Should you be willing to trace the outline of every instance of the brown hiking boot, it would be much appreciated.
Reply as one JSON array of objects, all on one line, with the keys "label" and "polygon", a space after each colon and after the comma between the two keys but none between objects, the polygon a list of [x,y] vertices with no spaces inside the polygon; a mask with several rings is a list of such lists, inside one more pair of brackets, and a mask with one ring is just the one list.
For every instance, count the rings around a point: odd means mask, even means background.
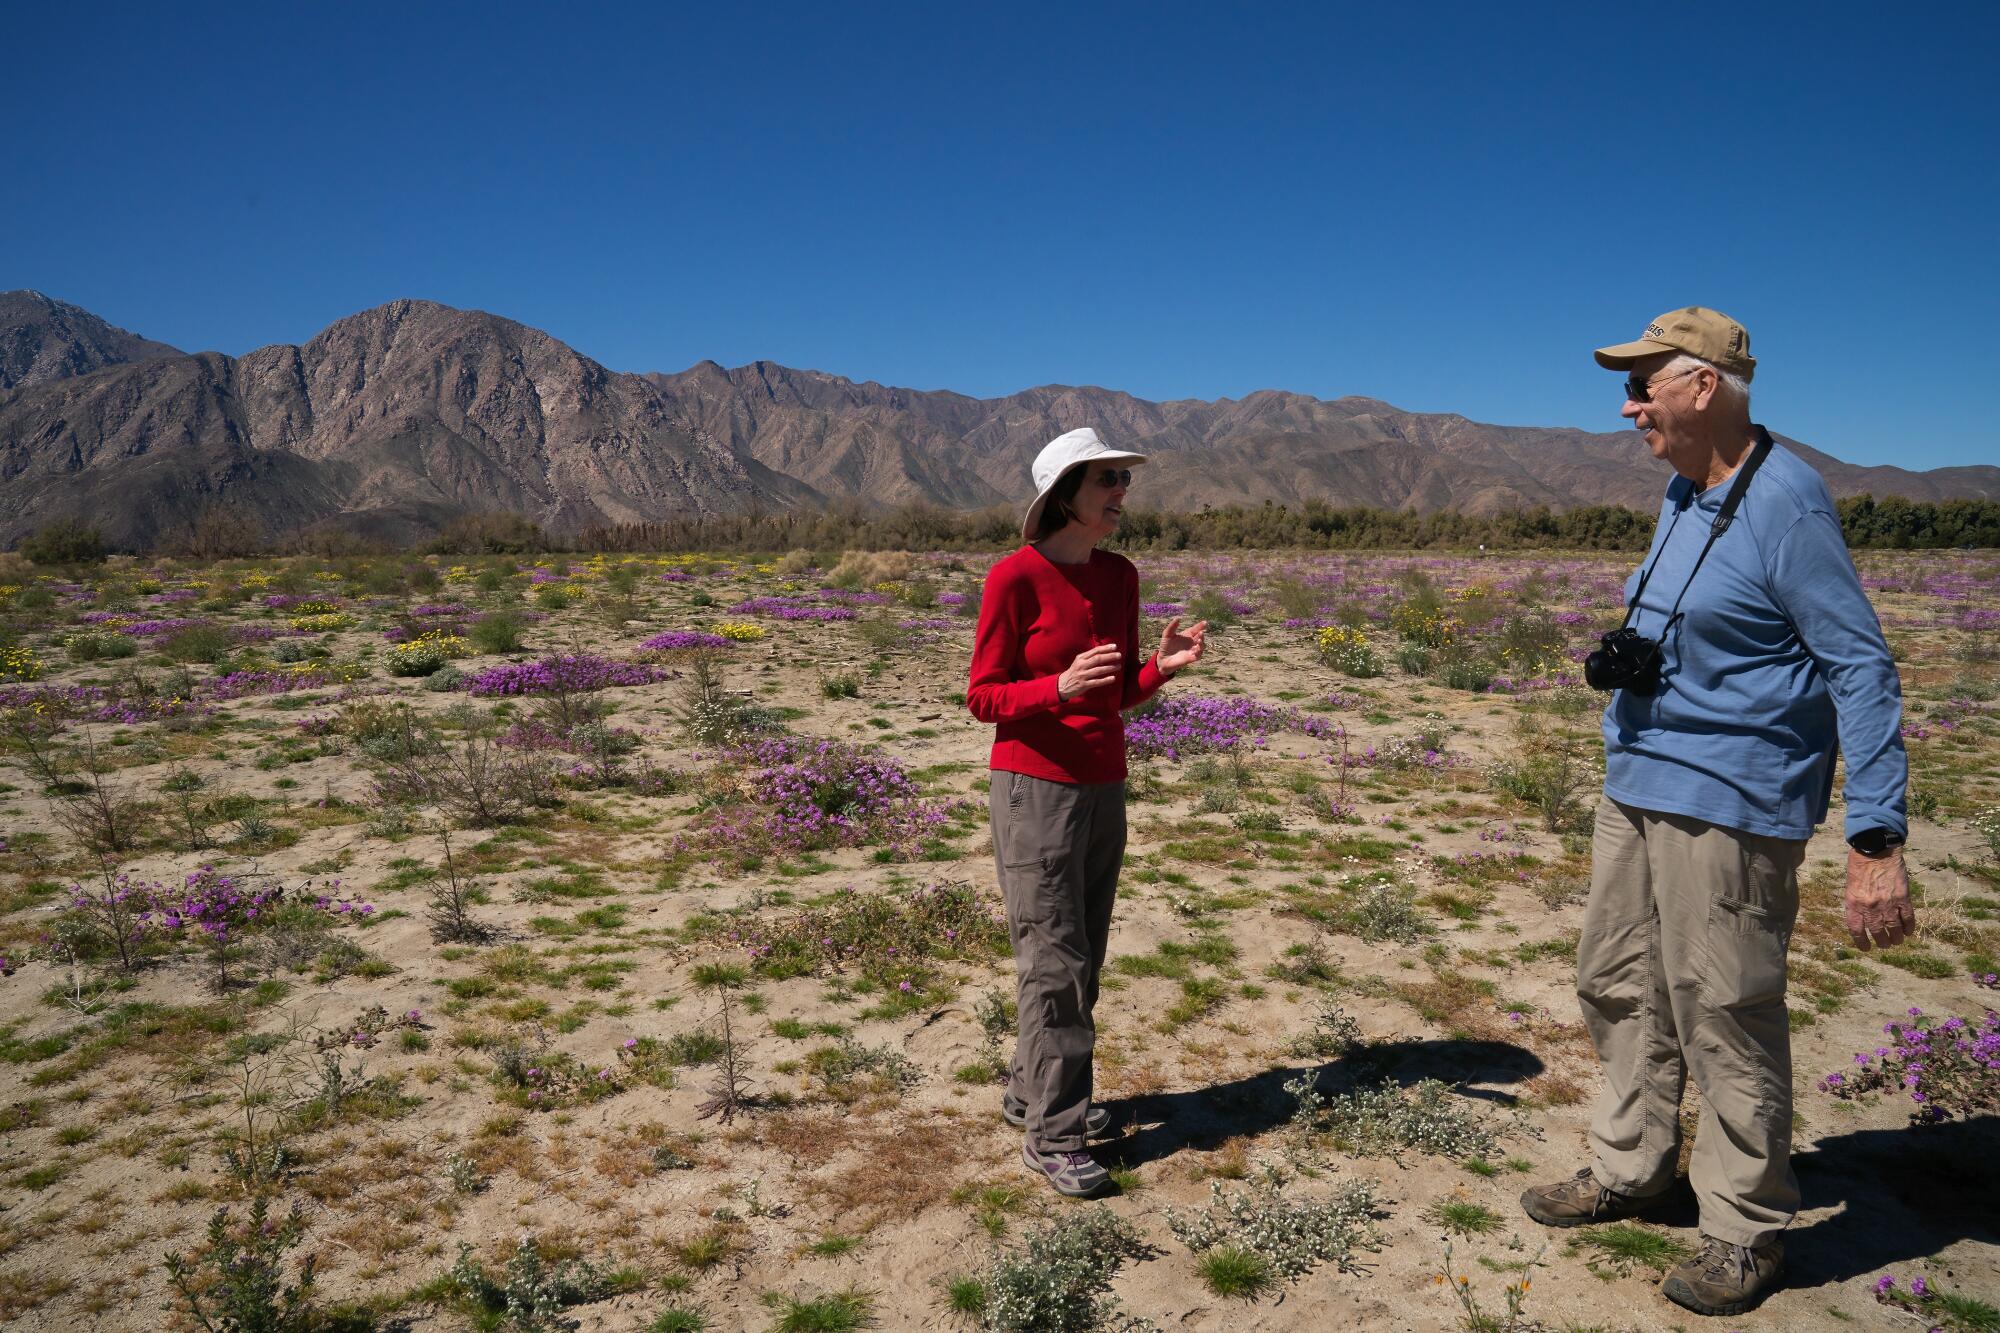
[{"label": "brown hiking boot", "polygon": [[1519,1199],[1524,1212],[1535,1221],[1551,1227],[1574,1227],[1635,1216],[1652,1208],[1662,1201],[1665,1196],[1634,1197],[1602,1187],[1596,1180],[1591,1168],[1586,1167],[1565,1180],[1529,1188]]},{"label": "brown hiking boot", "polygon": [[1774,1240],[1753,1249],[1703,1235],[1700,1252],[1671,1271],[1662,1283],[1662,1294],[1679,1305],[1704,1315],[1737,1315],[1752,1309],[1778,1286],[1783,1267],[1782,1241]]}]

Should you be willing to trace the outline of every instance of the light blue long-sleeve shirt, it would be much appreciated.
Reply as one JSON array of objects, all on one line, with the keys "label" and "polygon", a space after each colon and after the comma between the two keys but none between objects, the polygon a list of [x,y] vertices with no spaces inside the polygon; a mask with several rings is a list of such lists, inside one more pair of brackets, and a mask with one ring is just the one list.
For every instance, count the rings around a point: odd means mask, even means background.
[{"label": "light blue long-sleeve shirt", "polygon": [[[1607,795],[1621,803],[1781,838],[1806,839],[1828,812],[1836,747],[1846,757],[1845,837],[1876,827],[1906,835],[1907,760],[1900,736],[1901,701],[1899,675],[1843,539],[1830,492],[1815,470],[1782,447],[1774,448],[1748,487],[1734,522],[1715,542],[1681,603],[1682,618],[1666,637],[1661,689],[1649,698],[1619,689],[1604,714]],[[1668,488],[1647,561],[1660,557],[1629,623],[1643,635],[1659,637],[1730,487],[1727,481],[1696,495],[1692,483],[1677,475]],[[1626,583],[1628,605],[1638,589],[1639,570]]]}]

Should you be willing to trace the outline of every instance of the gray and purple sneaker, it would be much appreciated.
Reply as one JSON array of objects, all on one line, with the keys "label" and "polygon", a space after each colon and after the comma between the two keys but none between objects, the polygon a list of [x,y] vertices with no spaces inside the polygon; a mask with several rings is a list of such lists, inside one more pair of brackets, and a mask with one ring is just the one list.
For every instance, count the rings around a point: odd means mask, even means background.
[{"label": "gray and purple sneaker", "polygon": [[1089,1198],[1103,1191],[1110,1183],[1109,1173],[1088,1153],[1080,1151],[1059,1151],[1042,1155],[1024,1141],[1021,1159],[1029,1169],[1042,1176],[1060,1193],[1068,1197]]},{"label": "gray and purple sneaker", "polygon": [[[1024,1101],[1015,1098],[1011,1092],[1003,1092],[1001,1111],[1004,1120],[1011,1126],[1024,1129],[1026,1125],[1027,1107]],[[1110,1117],[1107,1110],[1093,1103],[1086,1113],[1085,1130],[1087,1135],[1094,1138],[1104,1134],[1110,1123]]]}]

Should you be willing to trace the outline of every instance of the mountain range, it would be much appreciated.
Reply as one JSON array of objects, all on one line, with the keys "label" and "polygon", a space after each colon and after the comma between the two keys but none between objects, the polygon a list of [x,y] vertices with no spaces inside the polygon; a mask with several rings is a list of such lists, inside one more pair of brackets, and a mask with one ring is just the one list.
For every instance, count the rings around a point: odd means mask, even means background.
[{"label": "mountain range", "polygon": [[[706,361],[680,373],[616,373],[545,333],[488,313],[402,299],[341,319],[304,344],[268,346],[241,356],[181,352],[34,291],[0,293],[0,549],[53,519],[84,518],[120,547],[143,548],[171,538],[207,506],[224,503],[279,537],[327,524],[394,544],[419,540],[468,511],[518,511],[557,533],[599,524],[850,502],[872,510],[917,503],[960,509],[1022,504],[1032,493],[1029,460],[1053,436],[1082,425],[1152,457],[1130,504],[1167,509],[1321,499],[1337,505],[1483,514],[1521,507],[1614,504],[1652,510],[1668,476],[1631,433],[1480,424],[1454,414],[1411,413],[1363,396],[1329,400],[1269,389],[1239,399],[1150,401],[1110,389],[1049,385],[994,399],[890,387],[762,362],[730,369]],[[2000,467],[1970,466],[1923,471],[1854,466],[1787,439],[1839,495],[2000,499]]]}]

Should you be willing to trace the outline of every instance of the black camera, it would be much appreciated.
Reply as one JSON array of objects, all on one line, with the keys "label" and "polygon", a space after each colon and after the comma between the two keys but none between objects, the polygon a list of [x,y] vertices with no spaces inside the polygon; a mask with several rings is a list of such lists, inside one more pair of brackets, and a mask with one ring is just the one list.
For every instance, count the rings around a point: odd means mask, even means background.
[{"label": "black camera", "polygon": [[1650,697],[1660,686],[1663,653],[1661,643],[1626,626],[1602,636],[1600,649],[1589,654],[1583,666],[1587,683],[1593,688],[1606,691],[1624,689],[1639,696]]},{"label": "black camera", "polygon": [[1629,626],[1631,620],[1684,512],[1692,505],[1692,493],[1683,488],[1665,535],[1658,540],[1651,562],[1643,570],[1619,628],[1602,636],[1600,649],[1589,654],[1584,665],[1585,680],[1593,688],[1606,691],[1621,689],[1648,698],[1660,689],[1663,660],[1663,642],[1682,618],[1680,607],[1709,551],[1731,524],[1750,483],[1775,445],[1766,429],[1756,425],[1757,443],[1737,470],[1729,490],[1710,525],[1709,534],[1665,620],[1659,639],[1648,638]]}]

